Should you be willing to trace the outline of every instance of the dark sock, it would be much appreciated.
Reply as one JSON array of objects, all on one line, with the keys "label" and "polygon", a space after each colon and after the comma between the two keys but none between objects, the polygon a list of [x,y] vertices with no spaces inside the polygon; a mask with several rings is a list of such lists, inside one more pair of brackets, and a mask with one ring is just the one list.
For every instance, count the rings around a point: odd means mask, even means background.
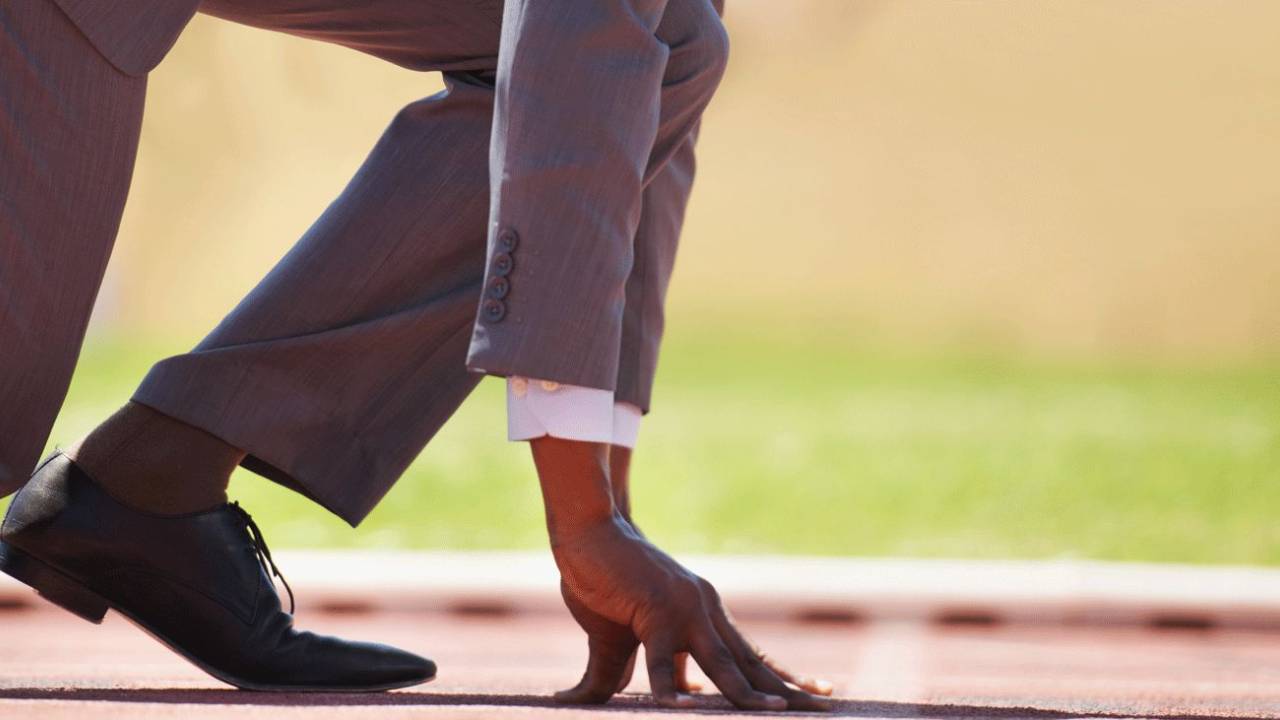
[{"label": "dark sock", "polygon": [[114,498],[136,509],[155,514],[177,515],[211,509],[226,502],[226,492],[231,474],[245,456],[244,452],[199,428],[184,423],[143,405],[129,402],[65,453]]}]

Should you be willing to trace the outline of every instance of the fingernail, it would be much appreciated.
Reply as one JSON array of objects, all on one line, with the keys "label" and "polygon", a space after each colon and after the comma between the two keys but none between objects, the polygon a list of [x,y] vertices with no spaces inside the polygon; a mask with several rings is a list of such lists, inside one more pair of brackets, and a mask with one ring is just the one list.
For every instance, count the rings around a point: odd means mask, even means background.
[{"label": "fingernail", "polygon": [[815,685],[818,691],[823,694],[829,694],[833,691],[834,687],[832,683],[825,680],[819,679],[815,681]]},{"label": "fingernail", "polygon": [[677,693],[676,699],[677,701],[677,706],[683,708],[691,708],[697,705],[697,700],[690,695],[683,693]]},{"label": "fingernail", "polygon": [[768,710],[783,711],[788,708],[788,704],[785,698],[774,695],[766,695]]}]

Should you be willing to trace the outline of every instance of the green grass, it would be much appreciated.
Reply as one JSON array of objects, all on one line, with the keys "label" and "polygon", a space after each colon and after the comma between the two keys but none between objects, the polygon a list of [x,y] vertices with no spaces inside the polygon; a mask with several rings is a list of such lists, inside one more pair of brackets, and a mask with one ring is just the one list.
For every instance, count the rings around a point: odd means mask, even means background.
[{"label": "green grass", "polygon": [[[831,347],[818,333],[792,330],[756,335],[708,335],[684,328],[668,340],[654,410],[642,429],[633,480],[637,518],[649,535],[671,550],[991,558],[1081,557],[1128,560],[1280,564],[1280,363],[1209,367],[1047,362],[968,352],[902,354],[853,346]],[[505,442],[501,383],[487,380],[362,526],[354,531],[305,500],[245,472],[236,476],[231,492],[253,512],[274,545],[433,548],[544,548],[540,502],[525,446]],[[153,359],[181,345],[94,343],[87,351],[53,440],[70,441],[122,401]]]}]

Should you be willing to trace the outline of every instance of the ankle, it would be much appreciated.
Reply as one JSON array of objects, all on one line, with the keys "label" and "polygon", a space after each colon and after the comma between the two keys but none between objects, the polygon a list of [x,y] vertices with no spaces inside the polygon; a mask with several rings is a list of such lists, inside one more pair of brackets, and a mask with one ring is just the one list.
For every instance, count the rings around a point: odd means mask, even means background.
[{"label": "ankle", "polygon": [[66,454],[113,497],[136,509],[159,514],[183,514],[212,508],[224,503],[231,473],[245,456],[243,451],[200,429],[140,404],[130,402],[67,450]]}]

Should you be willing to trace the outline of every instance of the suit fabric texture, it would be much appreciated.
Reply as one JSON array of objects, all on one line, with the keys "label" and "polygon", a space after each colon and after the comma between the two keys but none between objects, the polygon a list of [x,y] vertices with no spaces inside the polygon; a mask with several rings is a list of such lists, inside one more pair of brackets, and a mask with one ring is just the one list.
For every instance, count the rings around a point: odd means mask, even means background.
[{"label": "suit fabric texture", "polygon": [[126,2],[95,0],[54,0],[101,55],[123,73],[135,76],[144,75],[154,68],[174,45],[182,30],[197,11],[199,0],[130,0]]},{"label": "suit fabric texture", "polygon": [[194,13],[345,46],[416,71],[442,71],[447,89],[402,108],[345,189],[249,295],[192,351],[158,362],[137,389],[133,399],[203,429],[250,453],[245,466],[309,497],[354,525],[364,518],[486,373],[534,377],[614,391],[618,399],[648,411],[663,323],[663,304],[694,173],[694,145],[700,118],[723,73],[728,47],[717,4],[707,0],[376,0],[355,4],[328,0],[31,0],[0,4],[0,304],[0,493],[17,489],[33,466],[63,399],[118,225],[137,147],[147,72],[159,62]]}]

